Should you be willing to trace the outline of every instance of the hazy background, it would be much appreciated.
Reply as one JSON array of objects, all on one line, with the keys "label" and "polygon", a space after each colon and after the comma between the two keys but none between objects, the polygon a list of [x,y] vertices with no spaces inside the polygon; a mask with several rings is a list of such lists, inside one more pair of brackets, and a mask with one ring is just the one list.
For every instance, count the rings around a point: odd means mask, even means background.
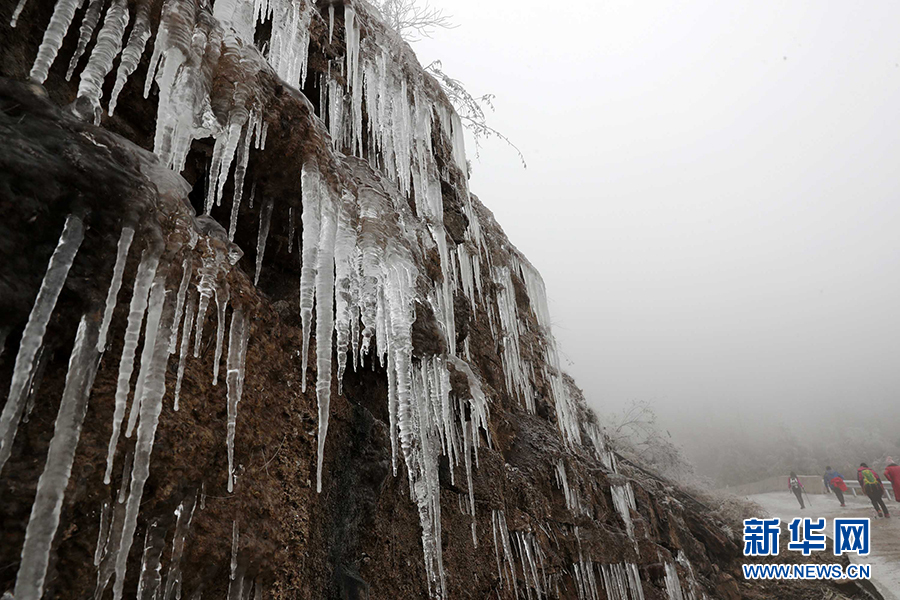
[{"label": "hazy background", "polygon": [[489,122],[519,145],[529,164],[523,171],[515,152],[497,140],[485,143],[479,161],[469,143],[474,170],[470,187],[493,211],[511,239],[544,274],[557,334],[567,365],[593,406],[603,413],[617,410],[631,399],[653,400],[664,425],[695,455],[737,436],[750,440],[768,425],[782,423],[806,436],[832,436],[835,429],[859,423],[863,437],[875,428],[900,441],[900,199],[897,192],[900,158],[900,4],[892,2],[728,0],[570,2],[441,0],[459,27],[414,44],[423,65],[440,58],[446,73],[463,81],[473,94],[495,93],[497,109]]}]

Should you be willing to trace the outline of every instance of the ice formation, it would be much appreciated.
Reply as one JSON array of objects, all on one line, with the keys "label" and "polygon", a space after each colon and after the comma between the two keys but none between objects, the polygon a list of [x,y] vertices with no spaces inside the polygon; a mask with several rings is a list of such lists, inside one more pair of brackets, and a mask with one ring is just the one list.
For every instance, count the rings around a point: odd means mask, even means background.
[{"label": "ice formation", "polygon": [[41,348],[48,324],[59,296],[84,236],[84,224],[78,216],[70,215],[66,221],[57,246],[52,255],[20,341],[7,400],[0,417],[0,472],[8,459],[24,407],[25,394],[27,394],[33,371],[35,358]]},{"label": "ice formation", "polygon": [[[311,344],[314,335],[318,413],[316,488],[321,491],[325,482],[324,461],[333,387],[340,393],[347,368],[385,368],[393,472],[405,464],[411,497],[419,512],[425,568],[431,595],[445,597],[448,589],[442,559],[439,460],[447,456],[452,481],[465,475],[464,511],[471,519],[473,544],[478,543],[474,480],[481,444],[491,445],[490,395],[505,393],[532,414],[542,391],[554,408],[561,437],[572,448],[586,438],[607,469],[616,472],[615,457],[596,424],[581,423],[559,365],[543,281],[535,268],[504,239],[491,239],[484,233],[491,217],[469,193],[462,121],[420,69],[395,68],[400,43],[394,34],[362,23],[372,17],[359,5],[343,4],[344,57],[330,57],[318,83],[321,98],[310,131],[331,143],[320,152],[302,156],[298,204],[286,206],[264,197],[257,228],[254,283],[260,279],[274,215],[287,215],[288,254],[293,250],[296,207],[301,209],[299,300],[301,327],[301,389],[305,391]],[[164,166],[181,173],[194,140],[209,138],[212,149],[202,215],[192,220],[201,240],[181,248],[182,242],[148,243],[130,226],[123,227],[95,349],[105,348],[130,248],[140,240],[141,258],[134,278],[119,368],[105,480],[109,484],[132,383],[138,346],[142,349],[125,436],[137,431],[133,463],[126,462],[120,496],[106,515],[97,548],[98,598],[114,576],[114,599],[120,599],[166,385],[169,355],[179,352],[173,409],[178,411],[187,360],[200,356],[210,302],[215,298],[217,313],[212,381],[218,383],[221,355],[225,351],[227,420],[228,490],[235,484],[235,438],[253,316],[232,294],[226,276],[241,254],[234,244],[247,178],[252,209],[256,190],[250,154],[264,152],[270,119],[263,81],[272,78],[301,89],[306,81],[312,20],[320,16],[311,0],[216,0],[211,7],[191,0],[163,0],[155,33],[152,0],[134,2],[89,0],[69,74],[74,76],[101,17],[103,21],[80,77],[78,93],[91,106],[91,119],[101,119],[104,82],[119,60],[108,108],[110,116],[153,38],[144,94],[159,90],[153,149]],[[0,420],[0,469],[7,458],[47,322],[83,234],[80,219],[70,217],[50,264],[20,346],[10,396]],[[544,571],[541,536],[531,531],[509,531],[503,510],[490,514],[500,583],[531,598],[549,595],[554,584]],[[178,508],[172,558],[163,587],[158,532],[147,531],[139,596],[181,597],[180,559],[196,501],[184,501]],[[496,338],[505,391],[484,387],[467,339],[457,348],[456,303],[463,298]],[[596,598],[599,582],[611,599],[643,599],[635,565],[595,565],[582,557],[573,568],[583,598]],[[58,0],[30,74],[33,81],[44,82],[82,0]],[[445,350],[435,355],[414,356],[412,330],[418,314],[427,307],[441,332]],[[566,461],[559,458],[554,475],[571,513],[586,514],[576,481],[570,479]],[[444,224],[444,185],[450,185],[466,223],[462,240],[452,238]],[[634,495],[629,483],[612,486],[614,504],[633,538]],[[367,164],[379,177],[345,177],[335,164],[346,158],[351,167]],[[249,593],[252,583],[234,562],[231,573],[233,594]],[[218,224],[209,213],[230,200],[227,223]],[[424,268],[424,255],[436,256],[434,276]],[[466,389],[451,387],[451,374],[462,374]],[[329,37],[334,35],[334,3],[329,3]],[[447,162],[436,142],[450,149]]]},{"label": "ice formation", "polygon": [[134,367],[134,357],[139,340],[141,327],[147,307],[147,302],[151,284],[155,276],[159,261],[159,251],[152,250],[143,254],[135,279],[124,340],[124,348],[120,358],[118,379],[115,400],[115,409],[107,457],[107,465],[104,481],[108,484],[112,475],[113,461],[121,427],[125,414],[130,387],[130,382]]},{"label": "ice formation", "polygon": [[631,512],[633,510],[637,510],[634,496],[630,481],[623,484],[613,484],[610,488],[614,506],[626,525],[626,532],[630,538],[634,539],[634,527]]},{"label": "ice formation", "polygon": [[645,600],[637,566],[632,563],[621,563],[619,564],[600,565],[603,587],[609,600]]},{"label": "ice formation", "polygon": [[676,566],[671,562],[665,562],[665,582],[668,598],[670,600],[685,600],[678,575]]},{"label": "ice formation", "polygon": [[98,338],[98,351],[105,351],[108,330],[110,325],[117,302],[118,295],[121,285],[128,254],[135,232],[133,228],[127,226],[122,229],[117,246],[117,256],[113,273],[107,295],[105,309],[101,326]]},{"label": "ice formation", "polygon": [[231,321],[227,362],[227,373],[226,377],[228,410],[227,433],[228,468],[228,480],[227,487],[229,492],[233,490],[234,472],[234,440],[236,428],[237,408],[241,398],[245,376],[245,362],[250,329],[242,310],[239,308],[234,310]]},{"label": "ice formation", "polygon": [[96,348],[97,324],[88,316],[81,319],[72,352],[65,385],[44,470],[38,482],[37,490],[26,532],[14,593],[15,598],[25,600],[40,600],[43,593],[43,586],[50,558],[51,547],[59,522],[65,492],[69,479],[93,381],[98,366],[99,354]]}]

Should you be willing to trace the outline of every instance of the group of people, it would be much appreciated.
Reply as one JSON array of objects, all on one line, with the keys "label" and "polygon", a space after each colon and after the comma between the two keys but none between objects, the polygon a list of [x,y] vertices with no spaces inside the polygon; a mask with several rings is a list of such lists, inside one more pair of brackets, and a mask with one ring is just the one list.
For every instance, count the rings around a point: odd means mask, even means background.
[{"label": "group of people", "polygon": [[[884,500],[886,493],[883,483],[876,471],[863,462],[857,470],[857,479],[862,490],[870,500],[877,513],[877,517],[890,518],[890,512]],[[833,492],[840,503],[841,507],[845,507],[844,493],[849,490],[842,475],[827,465],[823,478],[826,491]],[[900,466],[891,457],[887,457],[887,465],[883,474],[885,479],[891,483],[895,501],[900,502]],[[802,509],[806,509],[803,496],[804,486],[795,472],[790,472],[788,485],[790,491],[794,493]]]}]

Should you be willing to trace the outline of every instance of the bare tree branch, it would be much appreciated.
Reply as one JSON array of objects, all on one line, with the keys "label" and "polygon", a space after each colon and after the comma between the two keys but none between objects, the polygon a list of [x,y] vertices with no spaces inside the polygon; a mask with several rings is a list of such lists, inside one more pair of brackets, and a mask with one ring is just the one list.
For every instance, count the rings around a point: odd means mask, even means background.
[{"label": "bare tree branch", "polygon": [[476,145],[476,156],[480,156],[481,141],[493,137],[500,139],[516,151],[523,166],[527,167],[524,156],[519,148],[506,136],[487,124],[485,110],[487,109],[493,112],[494,108],[493,104],[494,94],[487,94],[477,97],[471,95],[460,81],[449,76],[443,72],[441,61],[437,60],[428,65],[425,69],[439,82],[466,128],[473,134]]},{"label": "bare tree branch", "polygon": [[397,32],[404,41],[411,42],[426,37],[430,38],[435,29],[451,29],[456,27],[451,18],[444,10],[432,6],[419,0],[375,0],[374,4],[381,12],[387,24]]}]

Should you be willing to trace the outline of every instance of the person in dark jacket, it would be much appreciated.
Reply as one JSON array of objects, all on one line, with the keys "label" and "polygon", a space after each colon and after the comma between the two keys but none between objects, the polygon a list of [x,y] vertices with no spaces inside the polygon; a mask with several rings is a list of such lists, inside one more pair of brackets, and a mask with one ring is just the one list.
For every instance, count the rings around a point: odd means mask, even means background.
[{"label": "person in dark jacket", "polygon": [[876,511],[878,517],[890,518],[890,514],[887,507],[883,501],[884,489],[880,479],[875,471],[869,468],[866,463],[861,463],[858,469],[858,480],[863,490],[869,498]]},{"label": "person in dark jacket", "polygon": [[900,467],[891,457],[887,457],[887,465],[884,472],[884,475],[887,480],[891,482],[895,501],[900,503]]},{"label": "person in dark jacket", "polygon": [[841,507],[846,507],[843,494],[848,489],[841,474],[834,470],[833,470],[831,466],[827,466],[823,479],[826,490],[829,490],[833,492],[839,501]]},{"label": "person in dark jacket", "polygon": [[800,505],[801,509],[805,509],[805,506],[802,494],[803,494],[803,486],[798,477],[796,473],[792,471],[789,477],[789,490],[794,494],[798,501]]}]

